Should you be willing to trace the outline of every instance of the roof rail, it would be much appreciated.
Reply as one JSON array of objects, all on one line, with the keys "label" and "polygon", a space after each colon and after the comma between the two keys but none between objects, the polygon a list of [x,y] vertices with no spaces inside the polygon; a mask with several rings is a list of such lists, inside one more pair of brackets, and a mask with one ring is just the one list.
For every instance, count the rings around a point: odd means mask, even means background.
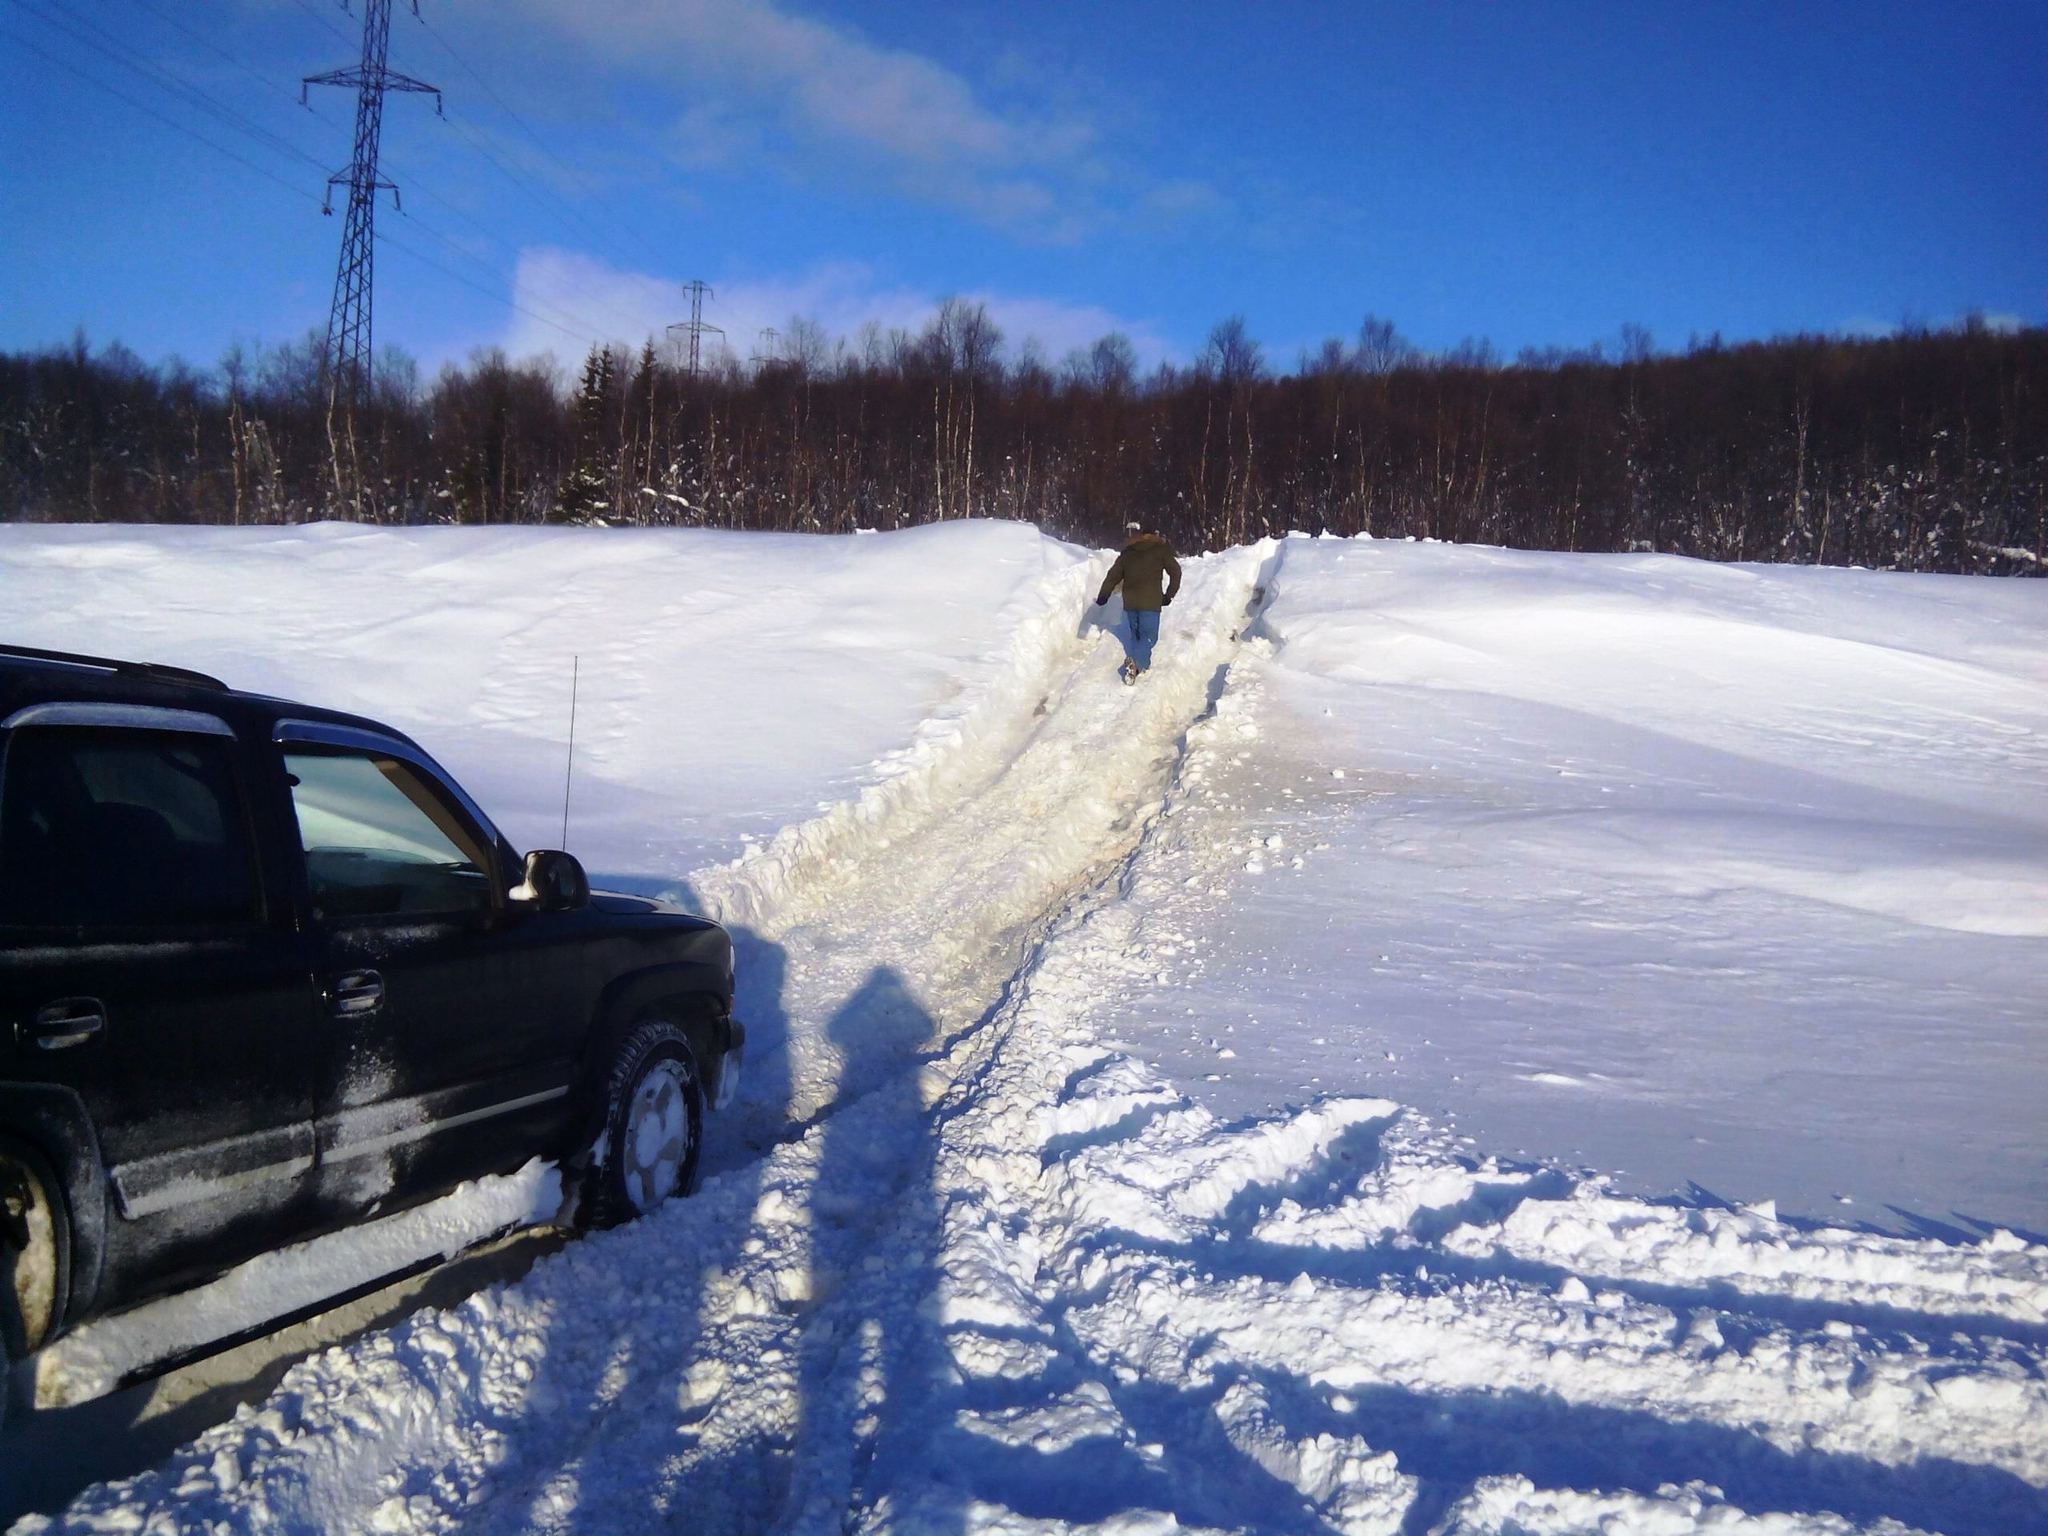
[{"label": "roof rail", "polygon": [[230,691],[227,684],[212,676],[193,670],[165,664],[129,661],[0,643],[0,656],[106,669],[119,675],[225,692]]}]

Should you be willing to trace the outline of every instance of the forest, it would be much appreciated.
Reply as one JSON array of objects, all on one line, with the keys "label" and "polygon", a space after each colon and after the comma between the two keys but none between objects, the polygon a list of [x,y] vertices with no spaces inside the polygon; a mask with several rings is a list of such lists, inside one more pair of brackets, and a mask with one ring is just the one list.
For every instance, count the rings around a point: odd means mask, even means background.
[{"label": "forest", "polygon": [[838,532],[975,516],[1029,520],[1060,536],[1106,544],[1134,517],[1193,550],[1295,529],[1574,551],[1664,551],[1720,560],[1795,561],[1925,571],[2039,575],[2048,565],[2048,332],[1963,323],[1871,337],[1807,335],[1661,351],[1637,328],[1613,347],[1525,352],[1506,363],[1485,342],[1424,354],[1380,318],[1277,369],[1239,317],[1218,323],[1192,362],[1143,370],[1128,339],[1112,334],[1053,363],[1032,343],[1011,347],[982,304],[951,299],[920,329],[836,338],[797,318],[766,357],[689,371],[673,348],[595,349],[573,370],[484,350],[426,382],[404,355],[388,350],[358,411],[334,407],[319,338],[225,356],[212,371],[146,362],[118,344],[0,355],[0,520],[276,524],[326,518],[398,523],[554,522]]}]

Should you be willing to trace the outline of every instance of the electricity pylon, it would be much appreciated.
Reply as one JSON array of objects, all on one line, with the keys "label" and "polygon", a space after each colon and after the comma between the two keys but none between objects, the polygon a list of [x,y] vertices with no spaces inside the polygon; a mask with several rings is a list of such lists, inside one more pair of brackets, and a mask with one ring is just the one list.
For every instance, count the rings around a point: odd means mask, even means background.
[{"label": "electricity pylon", "polygon": [[[350,171],[330,177],[323,212],[332,214],[332,189],[345,183],[349,194],[344,234],[332,300],[326,351],[330,407],[340,406],[353,418],[367,394],[372,366],[372,312],[376,192],[391,189],[398,208],[397,185],[380,178],[378,163],[384,95],[388,90],[434,94],[437,113],[441,111],[441,94],[438,88],[387,69],[391,0],[365,0],[362,58],[359,65],[303,79],[302,104],[311,85],[353,86],[357,91],[354,155]],[[418,16],[418,0],[411,0],[413,12]]]},{"label": "electricity pylon", "polygon": [[704,298],[714,290],[699,278],[687,284],[686,289],[691,295],[691,317],[689,321],[668,325],[667,330],[671,333],[681,330],[688,335],[688,375],[694,379],[699,375],[701,337],[708,333],[723,338],[725,334],[721,328],[704,323],[702,316]]}]

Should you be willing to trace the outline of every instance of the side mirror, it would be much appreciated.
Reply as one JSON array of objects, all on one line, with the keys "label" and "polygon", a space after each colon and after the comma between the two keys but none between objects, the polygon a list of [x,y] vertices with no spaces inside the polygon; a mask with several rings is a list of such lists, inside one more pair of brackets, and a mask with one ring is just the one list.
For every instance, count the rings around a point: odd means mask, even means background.
[{"label": "side mirror", "polygon": [[589,879],[579,861],[569,853],[553,850],[537,850],[526,854],[523,883],[510,892],[510,899],[516,903],[527,904],[542,912],[568,911],[588,906],[590,895]]}]

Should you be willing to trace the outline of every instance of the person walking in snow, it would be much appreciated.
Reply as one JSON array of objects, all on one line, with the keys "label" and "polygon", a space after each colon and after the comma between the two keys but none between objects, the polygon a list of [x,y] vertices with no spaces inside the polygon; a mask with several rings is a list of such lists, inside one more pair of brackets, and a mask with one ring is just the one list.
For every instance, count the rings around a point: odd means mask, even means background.
[{"label": "person walking in snow", "polygon": [[1146,530],[1139,521],[1126,524],[1130,539],[1109,570],[1095,603],[1105,605],[1112,593],[1121,587],[1126,657],[1118,672],[1128,686],[1150,667],[1163,607],[1171,604],[1181,584],[1181,568],[1167,540],[1159,532]]}]

